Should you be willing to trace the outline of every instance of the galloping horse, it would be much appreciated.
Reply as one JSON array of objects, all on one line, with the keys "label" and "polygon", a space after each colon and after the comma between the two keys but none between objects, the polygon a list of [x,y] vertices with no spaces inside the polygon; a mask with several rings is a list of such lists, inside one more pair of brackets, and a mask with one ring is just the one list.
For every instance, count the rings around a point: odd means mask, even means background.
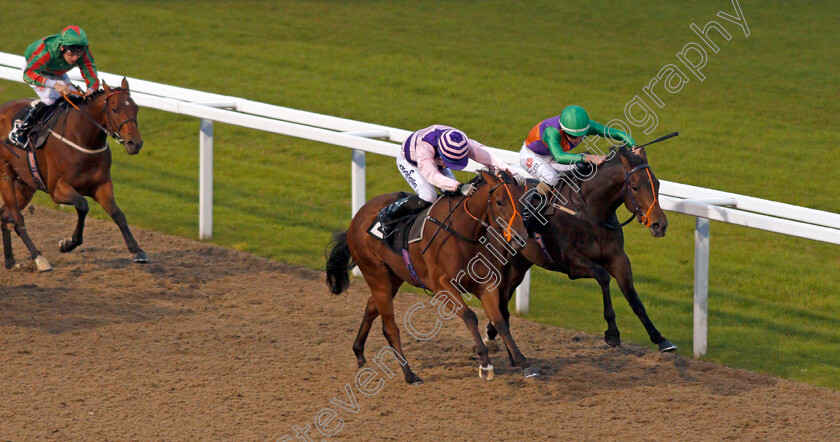
[{"label": "galloping horse", "polygon": [[[522,252],[513,257],[503,271],[500,307],[505,319],[509,319],[508,302],[527,271],[532,265],[567,274],[570,279],[595,278],[602,290],[605,318],[608,324],[604,339],[612,348],[621,344],[609,290],[610,276],[614,277],[632,309],[644,326],[651,340],[663,352],[674,351],[678,347],[663,337],[650,320],[634,286],[630,260],[624,250],[623,230],[617,219],[616,210],[622,204],[649,228],[650,234],[655,237],[664,237],[669,222],[658,203],[659,183],[647,162],[646,152],[639,156],[622,147],[612,151],[610,159],[598,167],[591,178],[580,183],[579,191],[561,180],[562,189],[554,189],[568,204],[548,217],[538,215],[528,223],[531,236]],[[488,342],[496,337],[497,329],[490,322],[486,328]],[[541,201],[542,208],[547,201]]]},{"label": "galloping horse", "polygon": [[[127,81],[124,77],[120,88],[109,88],[103,81],[103,88],[65,112],[51,117],[58,119],[42,147],[36,151],[37,165],[34,173],[27,161],[27,153],[6,143],[0,150],[0,190],[3,202],[0,212],[6,268],[10,268],[15,265],[9,228],[11,224],[28,249],[39,271],[51,271],[51,266],[35,246],[27,233],[21,211],[30,201],[37,190],[48,192],[54,202],[74,206],[79,217],[73,236],[59,242],[60,252],[68,252],[82,244],[85,218],[89,210],[85,196],[91,197],[99,203],[118,225],[135,262],[142,263],[148,262],[148,258],[131,233],[124,215],[115,202],[110,172],[111,152],[106,142],[107,135],[113,136],[124,146],[129,155],[138,154],[143,144],[137,121],[138,107],[131,97]],[[22,107],[28,106],[31,100],[15,100],[0,106],[0,134],[9,134],[14,117]]]},{"label": "galloping horse", "polygon": [[[450,304],[466,324],[475,340],[475,349],[480,359],[479,376],[492,381],[494,373],[487,349],[481,338],[476,315],[464,302],[453,281],[479,298],[486,313],[501,335],[518,366],[523,369],[526,377],[536,375],[512,339],[507,323],[500,309],[499,282],[479,282],[473,278],[460,276],[487,240],[485,234],[504,236],[508,242],[500,241],[508,247],[513,240],[524,242],[525,227],[518,209],[520,198],[525,190],[524,186],[518,185],[508,171],[497,176],[484,170],[473,182],[478,184],[478,190],[470,197],[444,196],[429,211],[428,216],[440,221],[426,224],[421,240],[408,245],[409,262],[367,232],[380,210],[396,199],[397,194],[380,195],[367,202],[351,221],[348,231],[337,234],[327,262],[327,282],[333,294],[341,294],[349,284],[348,270],[358,265],[371,291],[353,349],[360,367],[365,365],[364,346],[373,321],[378,315],[382,316],[384,334],[390,346],[399,356],[406,382],[414,385],[422,383],[422,379],[411,371],[402,352],[399,331],[394,318],[393,300],[399,287],[405,282],[433,291],[438,299]],[[408,266],[413,262],[413,272]]]}]

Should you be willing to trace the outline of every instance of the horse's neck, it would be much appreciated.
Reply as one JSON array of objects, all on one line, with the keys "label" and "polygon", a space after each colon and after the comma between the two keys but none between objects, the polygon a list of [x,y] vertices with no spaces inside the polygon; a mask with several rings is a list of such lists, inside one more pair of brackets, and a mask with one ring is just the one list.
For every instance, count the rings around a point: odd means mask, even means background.
[{"label": "horse's neck", "polygon": [[76,139],[73,140],[84,146],[95,148],[101,145],[106,135],[94,122],[106,128],[105,115],[104,101],[104,96],[101,96],[88,103],[78,104],[78,110],[72,109],[68,109],[69,113],[64,130],[67,134],[74,132]]},{"label": "horse's neck", "polygon": [[621,191],[624,184],[624,168],[619,165],[610,164],[606,167],[599,168],[594,178],[581,183],[581,197],[585,200],[586,204],[596,217],[603,220],[607,220],[612,218],[616,210],[621,205]]},{"label": "horse's neck", "polygon": [[477,193],[467,199],[462,205],[462,214],[458,218],[465,220],[460,223],[460,228],[459,232],[466,235],[479,236],[484,228],[479,220],[486,222],[486,218],[488,207],[487,201],[490,194],[482,196]]}]

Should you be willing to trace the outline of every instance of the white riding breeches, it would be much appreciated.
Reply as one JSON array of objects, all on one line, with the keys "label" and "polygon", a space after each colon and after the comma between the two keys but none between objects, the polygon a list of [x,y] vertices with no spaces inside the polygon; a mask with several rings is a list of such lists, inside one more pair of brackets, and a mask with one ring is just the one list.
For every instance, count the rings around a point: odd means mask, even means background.
[{"label": "white riding breeches", "polygon": [[[438,197],[437,188],[426,180],[420,172],[419,168],[406,160],[401,151],[396,158],[396,163],[400,172],[411,187],[419,196],[423,200],[431,203],[436,201]],[[444,168],[439,171],[450,178],[455,179],[454,175],[449,168]]]},{"label": "white riding breeches", "polygon": [[[26,83],[36,92],[40,102],[46,105],[51,105],[61,98],[61,94],[53,88],[50,87],[38,86]],[[68,75],[66,74],[52,79],[72,87],[72,82]]]},{"label": "white riding breeches", "polygon": [[540,155],[534,152],[524,145],[523,146],[519,155],[521,167],[529,173],[533,177],[553,187],[559,182],[559,173],[572,170],[575,166],[574,164],[568,165],[558,163],[551,155]]}]

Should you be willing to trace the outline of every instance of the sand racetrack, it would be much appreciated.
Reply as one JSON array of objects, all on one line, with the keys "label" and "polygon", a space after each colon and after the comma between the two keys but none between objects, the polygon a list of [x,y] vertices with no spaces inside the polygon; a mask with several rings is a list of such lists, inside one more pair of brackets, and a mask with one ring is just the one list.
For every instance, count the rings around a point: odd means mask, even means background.
[{"label": "sand racetrack", "polygon": [[[0,440],[84,439],[89,440],[211,439],[274,440],[295,435],[295,426],[314,440],[335,438],[357,440],[388,439],[572,439],[719,440],[723,439],[828,440],[840,435],[840,392],[692,360],[688,348],[675,355],[657,353],[652,345],[608,349],[600,337],[512,319],[514,338],[543,376],[527,380],[511,367],[503,348],[491,353],[497,376],[491,383],[478,379],[470,335],[460,318],[444,322],[441,331],[431,340],[418,341],[406,332],[401,320],[407,309],[420,301],[428,307],[415,313],[417,329],[430,330],[436,313],[427,298],[405,293],[397,297],[397,311],[405,352],[415,372],[427,382],[421,386],[407,386],[393,361],[386,361],[398,374],[389,379],[377,365],[368,390],[384,381],[377,393],[365,395],[353,384],[373,372],[359,372],[351,348],[368,293],[363,280],[354,278],[348,294],[332,297],[325,286],[323,272],[285,265],[236,251],[134,228],[134,232],[153,263],[133,265],[115,224],[89,219],[84,244],[69,254],[58,253],[57,242],[72,232],[76,215],[38,206],[34,214],[27,213],[28,231],[55,268],[51,273],[0,270],[0,368]],[[368,361],[386,344],[378,318],[367,346]],[[13,237],[19,262],[27,256],[21,242]]]}]

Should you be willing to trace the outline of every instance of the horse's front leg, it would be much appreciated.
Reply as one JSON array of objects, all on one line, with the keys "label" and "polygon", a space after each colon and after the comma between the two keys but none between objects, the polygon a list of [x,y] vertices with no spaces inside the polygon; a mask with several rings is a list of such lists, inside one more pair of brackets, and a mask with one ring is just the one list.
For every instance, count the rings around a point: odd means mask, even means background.
[{"label": "horse's front leg", "polygon": [[[508,324],[510,315],[509,310],[509,303],[512,298],[515,289],[512,287],[507,287],[503,280],[499,290],[500,295],[499,302],[499,308],[505,320]],[[495,339],[498,334],[497,330],[493,324],[493,322],[488,320],[486,328],[486,334],[484,340],[485,344],[489,346]],[[513,362],[512,358],[510,362]]]},{"label": "horse's front leg", "polygon": [[[28,235],[22,214],[18,205],[19,203],[15,190],[13,174],[9,169],[8,163],[4,163],[0,180],[0,192],[7,214],[3,222],[9,222],[14,226],[14,230],[24,243],[30,253],[31,257],[35,262],[38,272],[44,272],[52,270],[50,263],[44,258],[31,239]],[[6,255],[6,264],[9,265],[9,255],[11,252],[11,246],[10,235],[7,235],[8,226],[4,224],[4,245],[6,245],[8,236],[8,248],[5,253]],[[13,264],[14,260],[12,255],[11,261]]]},{"label": "horse's front leg", "polygon": [[629,259],[626,254],[622,254],[613,258],[609,266],[609,272],[613,275],[630,306],[642,323],[649,335],[650,339],[653,343],[658,345],[660,352],[670,352],[679,349],[676,345],[663,337],[653,324],[646,312],[646,310],[634,287],[631,266]]},{"label": "horse's front leg", "polygon": [[[475,351],[480,360],[479,373],[479,378],[489,381],[493,380],[495,376],[494,368],[490,360],[487,347],[482,339],[478,328],[479,324],[477,316],[464,302],[460,294],[461,292],[452,285],[449,279],[446,275],[442,275],[438,280],[440,285],[445,290],[436,292],[440,293],[447,292],[446,299],[440,301],[445,302],[450,301],[455,312],[464,322],[473,337],[475,341]],[[496,302],[499,302],[497,297]]]},{"label": "horse's front leg", "polygon": [[484,291],[480,299],[485,312],[504,342],[508,350],[509,355],[514,365],[522,368],[524,377],[533,377],[540,375],[537,371],[531,367],[527,360],[521,352],[512,337],[508,323],[509,313],[505,314],[500,307],[498,287]]},{"label": "horse's front leg", "polygon": [[73,205],[77,212],[77,223],[72,237],[60,240],[59,245],[60,252],[70,252],[83,243],[83,235],[86,216],[89,211],[89,206],[86,199],[69,184],[62,179],[59,179],[54,188],[51,194],[53,201],[59,204]]},{"label": "horse's front leg", "polygon": [[125,217],[123,213],[116,204],[113,193],[113,186],[110,180],[97,188],[93,194],[93,197],[113,219],[120,229],[126,243],[128,249],[134,256],[133,258],[135,263],[148,263],[149,259],[145,252],[141,249],[130,230]]}]

